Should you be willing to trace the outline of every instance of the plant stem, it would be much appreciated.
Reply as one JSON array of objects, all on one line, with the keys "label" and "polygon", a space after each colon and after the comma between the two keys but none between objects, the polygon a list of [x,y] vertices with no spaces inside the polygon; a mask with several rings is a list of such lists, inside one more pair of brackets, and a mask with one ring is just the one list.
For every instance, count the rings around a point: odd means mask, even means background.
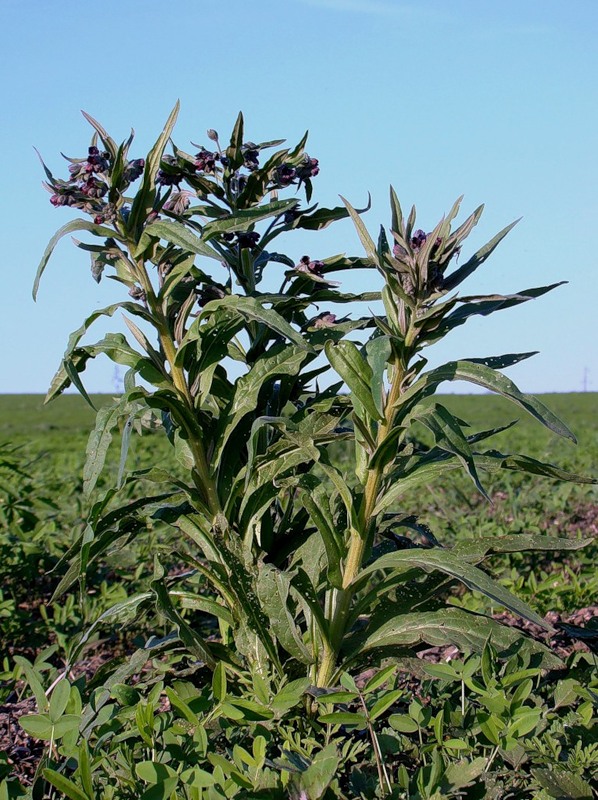
[{"label": "plant stem", "polygon": [[[143,260],[135,260],[136,275],[146,295],[146,301],[154,317],[157,331],[164,356],[169,366],[171,377],[174,387],[189,410],[194,413],[194,402],[183,370],[176,362],[177,351],[173,340],[169,333],[168,323],[160,306]],[[216,488],[211,476],[209,467],[202,441],[194,435],[194,431],[187,429],[188,443],[192,453],[195,467],[194,474],[194,482],[197,488],[202,495],[211,513],[215,516],[222,511]]]},{"label": "plant stem", "polygon": [[[352,530],[343,575],[343,587],[335,591],[333,602],[333,613],[330,626],[330,646],[326,647],[320,667],[317,686],[327,686],[331,680],[335,671],[337,658],[345,631],[351,605],[355,591],[351,587],[361,568],[365,552],[371,540],[373,516],[384,468],[383,464],[369,470],[359,514],[359,530]],[[384,416],[377,433],[377,446],[382,443],[392,428],[396,415],[396,404],[401,394],[405,370],[404,365],[397,359],[394,364],[392,383],[385,403]]]}]

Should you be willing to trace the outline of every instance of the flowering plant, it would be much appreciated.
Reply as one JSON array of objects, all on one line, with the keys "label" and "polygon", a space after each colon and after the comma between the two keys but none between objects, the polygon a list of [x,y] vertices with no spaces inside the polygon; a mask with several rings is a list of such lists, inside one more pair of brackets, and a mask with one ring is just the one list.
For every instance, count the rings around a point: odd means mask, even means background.
[{"label": "flowering plant", "polygon": [[[503,396],[560,436],[575,437],[539,399],[524,394],[500,371],[534,354],[528,353],[461,359],[430,370],[421,352],[475,315],[487,315],[537,298],[559,284],[504,295],[462,296],[454,291],[489,258],[512,224],[457,267],[456,260],[482,212],[482,206],[455,227],[460,199],[429,234],[416,227],[415,209],[405,218],[395,192],[391,190],[391,227],[374,241],[351,203],[330,209],[309,205],[320,164],[305,151],[306,136],[295,147],[278,149],[283,141],[247,142],[240,114],[226,149],[213,129],[193,156],[170,143],[177,107],[146,159],[128,159],[132,136],[119,146],[91,116],[94,137],[85,159],[70,159],[69,179],[59,180],[45,167],[52,205],[81,209],[88,217],[67,222],[50,242],[39,266],[33,294],[57,241],[68,232],[87,231],[96,243],[76,243],[91,255],[92,275],[98,282],[106,270],[128,290],[129,298],[91,314],[73,335],[47,397],[50,401],[72,383],[87,397],[81,376],[89,360],[103,354],[128,368],[124,393],[98,412],[84,473],[86,492],[93,491],[114,431],[124,430],[120,483],[93,502],[86,531],[68,554],[69,566],[58,591],[83,578],[88,564],[116,545],[142,535],[149,521],[176,529],[175,559],[190,568],[176,579],[168,577],[157,554],[150,590],[116,609],[124,614],[153,598],[175,629],[167,646],[185,650],[210,668],[236,675],[246,668],[275,691],[294,677],[323,688],[335,685],[341,673],[389,657],[405,661],[426,644],[454,644],[463,650],[482,650],[490,636],[500,656],[519,649],[546,666],[559,660],[541,645],[491,618],[444,605],[446,585],[456,580],[525,618],[549,628],[529,606],[508,592],[478,566],[491,554],[526,549],[575,549],[584,543],[536,534],[485,538],[444,546],[406,500],[414,487],[423,494],[436,477],[462,469],[485,497],[484,476],[505,469],[565,480],[587,480],[528,457],[486,449],[486,442],[505,427],[473,432],[433,395],[444,381],[465,380]],[[185,476],[161,468],[125,475],[127,445],[132,425],[150,412],[172,444]],[[353,220],[366,255],[287,255],[277,244],[298,230],[317,231],[348,216]],[[330,278],[356,267],[378,273],[381,290],[351,294]],[[82,340],[96,318],[121,311],[131,335],[109,334],[93,345]],[[185,606],[215,618],[219,633],[209,639],[187,619]],[[141,481],[156,488],[134,502],[119,503],[119,489]],[[338,311],[361,301],[382,310],[353,318]],[[283,272],[279,290],[262,289],[264,279]]]}]

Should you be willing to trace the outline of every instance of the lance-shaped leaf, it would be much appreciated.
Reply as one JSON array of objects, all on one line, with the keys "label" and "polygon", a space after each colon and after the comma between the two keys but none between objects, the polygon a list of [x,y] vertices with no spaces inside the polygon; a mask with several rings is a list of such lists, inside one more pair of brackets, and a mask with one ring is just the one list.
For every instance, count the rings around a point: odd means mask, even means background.
[{"label": "lance-shaped leaf", "polygon": [[[150,517],[153,508],[162,506],[172,499],[175,493],[169,492],[142,498],[134,501],[130,501],[99,518],[102,511],[115,494],[116,489],[110,489],[102,499],[95,504],[90,513],[90,518],[85,533],[81,535],[67,551],[58,563],[57,568],[69,563],[68,571],[63,575],[51,599],[57,598],[79,578],[83,569],[96,558],[106,553],[111,546],[120,540],[129,538],[147,529],[146,517]],[[91,530],[93,538],[88,537]]]},{"label": "lance-shaped leaf", "polygon": [[451,552],[458,557],[471,563],[478,563],[482,561],[488,556],[493,554],[523,552],[533,550],[543,551],[556,550],[576,550],[584,547],[591,543],[593,539],[569,539],[549,536],[542,534],[515,534],[515,535],[484,537],[468,540],[462,540],[456,543]]},{"label": "lance-shaped leaf", "polygon": [[459,558],[447,550],[432,549],[426,550],[417,549],[390,553],[382,556],[369,566],[363,569],[356,580],[357,584],[362,585],[364,578],[378,570],[385,569],[397,570],[396,583],[402,583],[404,579],[402,573],[415,567],[429,572],[435,570],[442,572],[458,580],[474,591],[479,591],[493,601],[502,605],[516,614],[542,627],[550,632],[555,630],[526,604],[488,576],[483,571]]},{"label": "lance-shaped leaf", "polygon": [[480,481],[471,448],[463,432],[460,424],[447,408],[436,402],[434,406],[415,413],[412,419],[420,422],[431,430],[439,447],[448,451],[456,456],[480,493],[490,502],[490,499]]},{"label": "lance-shaped leaf", "polygon": [[87,230],[100,237],[110,237],[118,239],[118,234],[112,229],[101,225],[97,225],[86,220],[76,219],[67,223],[58,230],[50,240],[39,263],[34,281],[32,293],[33,299],[36,300],[40,281],[43,273],[52,254],[58,242],[66,235],[75,231],[82,230]]},{"label": "lance-shaped leaf", "polygon": [[371,237],[358,212],[342,195],[341,199],[345,206],[353,222],[368,259],[375,264],[378,264],[378,255],[376,245]]},{"label": "lance-shaped leaf", "polygon": [[342,340],[336,344],[331,341],[327,341],[325,347],[325,353],[332,367],[345,382],[353,395],[358,415],[363,416],[364,409],[372,419],[381,420],[382,416],[378,409],[372,393],[372,385],[373,375],[371,367],[361,354],[355,344],[347,340]]},{"label": "lance-shaped leaf", "polygon": [[[320,230],[326,227],[332,222],[349,217],[349,211],[347,206],[343,207],[336,207],[331,209],[325,208],[316,210],[311,213],[302,212],[292,223],[291,228],[300,228],[308,230]],[[368,192],[368,201],[365,207],[361,209],[355,209],[355,214],[360,215],[368,211],[371,207],[371,196]]]},{"label": "lance-shaped leaf", "polygon": [[119,364],[130,367],[144,379],[155,386],[168,387],[172,386],[170,380],[163,371],[156,366],[152,359],[143,356],[129,345],[124,335],[120,334],[108,334],[101,340],[93,345],[87,345],[82,348],[95,357],[99,354],[106,354],[110,359]]},{"label": "lance-shaped leaf", "polygon": [[161,133],[145,161],[142,184],[133,201],[127,222],[127,226],[134,236],[138,234],[146,220],[149,213],[152,209],[156,195],[156,178],[164,151],[172,132],[178,115],[180,105],[178,99]]},{"label": "lance-shaped leaf", "polygon": [[245,617],[248,627],[259,640],[266,652],[272,664],[280,675],[283,672],[276,646],[270,631],[270,622],[256,592],[256,578],[252,576],[239,556],[232,552],[230,548],[224,545],[221,550],[222,559],[230,571],[230,587],[238,600],[238,607],[231,609],[233,615],[239,620],[239,613]]},{"label": "lance-shaped leaf", "polygon": [[524,455],[516,454],[503,454],[495,450],[491,450],[476,456],[476,462],[480,468],[492,473],[503,469],[539,475],[573,483],[590,484],[597,484],[598,480],[590,476],[570,472],[550,463],[540,461]]},{"label": "lance-shaped leaf", "polygon": [[[454,643],[461,652],[482,652],[489,639],[502,657],[506,657],[513,651],[522,647],[540,655],[546,668],[562,666],[560,659],[539,643],[523,636],[520,631],[501,624],[488,617],[471,613],[460,609],[445,608],[440,611],[404,614],[397,616],[367,635],[364,642],[360,644],[360,652],[367,652],[379,648],[409,646],[426,643],[436,647]],[[348,654],[355,648],[355,643],[348,639],[345,648]]]},{"label": "lance-shaped leaf", "polygon": [[[99,136],[105,148],[110,154],[113,161],[115,160],[119,149],[115,142],[99,122],[86,112],[82,110],[81,112],[84,117],[95,130]],[[129,145],[132,140],[132,134],[129,141]]]},{"label": "lance-shaped leaf", "polygon": [[153,237],[164,240],[191,253],[215,259],[221,261],[222,257],[218,252],[208,245],[204,239],[199,237],[192,232],[182,223],[172,220],[159,220],[145,227],[135,253],[136,257],[143,253]]},{"label": "lance-shaped leaf", "polygon": [[549,410],[538,398],[522,393],[512,381],[501,373],[496,371],[495,364],[510,365],[531,354],[520,354],[511,356],[502,356],[495,359],[469,359],[450,362],[423,374],[401,397],[398,404],[403,409],[411,408],[416,403],[435,392],[437,386],[444,381],[454,381],[461,380],[479,385],[493,392],[504,396],[529,413],[549,429],[558,434],[576,442],[575,436],[560,419]]},{"label": "lance-shaped leaf", "polygon": [[237,295],[231,295],[224,298],[211,301],[204,307],[200,319],[204,320],[220,308],[225,308],[227,312],[237,314],[247,321],[262,323],[272,330],[306,350],[312,349],[308,342],[279,314],[272,309],[267,308],[256,298]]},{"label": "lance-shaped leaf", "polygon": [[126,418],[143,407],[141,403],[131,403],[128,394],[124,394],[114,404],[101,407],[97,412],[95,426],[89,437],[86,452],[86,460],[83,470],[83,486],[84,494],[89,495],[93,489],[103,468],[107,452],[113,436],[113,430],[119,423],[121,419]]},{"label": "lance-shaped leaf", "polygon": [[526,289],[511,295],[492,295],[480,297],[464,298],[459,299],[461,305],[454,311],[444,318],[434,332],[434,338],[440,338],[453,329],[463,324],[471,317],[476,315],[487,316],[499,310],[507,309],[536,298],[567,282],[562,281],[546,286]]},{"label": "lance-shaped leaf", "polygon": [[461,283],[481,265],[492,253],[501,241],[520,220],[518,219],[503,229],[485,245],[481,248],[462,266],[449,275],[444,278],[443,289],[447,291],[451,291]]},{"label": "lance-shaped leaf", "polygon": [[263,386],[269,381],[285,375],[296,375],[307,355],[306,351],[294,346],[282,346],[275,347],[266,355],[259,358],[248,373],[238,379],[235,385],[235,392],[226,414],[222,416],[221,429],[218,438],[217,455],[213,461],[217,463],[221,453],[230,436],[243,417],[256,408],[259,394]]},{"label": "lance-shaped leaf", "polygon": [[156,556],[154,563],[154,574],[151,584],[151,588],[156,597],[158,608],[176,628],[179,638],[193,654],[211,668],[215,667],[216,661],[210,650],[208,643],[183,619],[174,605],[164,582],[165,571]]},{"label": "lance-shaped leaf", "polygon": [[325,642],[330,643],[330,633],[328,623],[325,617],[315,588],[309,576],[303,568],[298,568],[291,579],[291,585],[298,595],[304,602],[307,608],[311,614],[320,634]]},{"label": "lance-shaped leaf", "polygon": [[385,510],[395,503],[409,490],[421,485],[430,483],[448,472],[461,468],[461,464],[454,458],[446,457],[442,460],[432,461],[420,461],[415,463],[411,471],[406,474],[401,470],[397,470],[396,474],[390,473],[388,480],[388,488],[382,492],[372,514],[376,515]]},{"label": "lance-shaped leaf", "polygon": [[332,585],[338,589],[342,588],[342,579],[341,560],[344,554],[343,536],[336,531],[329,504],[326,489],[322,487],[317,478],[312,475],[305,475],[300,485],[304,488],[301,494],[301,501],[308,512],[311,520],[318,530],[324,543],[328,562],[327,574]]},{"label": "lance-shaped leaf", "polygon": [[290,588],[290,579],[289,575],[269,564],[260,564],[258,569],[257,584],[257,592],[265,612],[268,617],[274,634],[284,649],[301,663],[308,664],[313,663],[314,657],[302,640],[301,633],[296,624],[295,620],[288,607]]},{"label": "lance-shaped leaf", "polygon": [[245,231],[251,224],[276,216],[283,214],[296,204],[296,200],[291,199],[289,200],[277,200],[258,207],[238,211],[233,215],[215,220],[205,225],[203,229],[202,236],[203,240],[207,242],[212,238],[223,233],[232,233],[240,231]]},{"label": "lance-shaped leaf", "polygon": [[[47,403],[60,394],[73,382],[84,397],[87,397],[85,390],[76,374],[83,371],[88,360],[95,357],[93,353],[77,347],[80,341],[92,324],[101,316],[111,316],[119,309],[125,310],[132,314],[140,317],[151,324],[153,323],[153,318],[147,310],[139,304],[131,302],[124,302],[114,304],[94,312],[86,318],[83,324],[70,335],[61,365],[53,378],[44,402]],[[94,407],[89,398],[88,403]]]}]

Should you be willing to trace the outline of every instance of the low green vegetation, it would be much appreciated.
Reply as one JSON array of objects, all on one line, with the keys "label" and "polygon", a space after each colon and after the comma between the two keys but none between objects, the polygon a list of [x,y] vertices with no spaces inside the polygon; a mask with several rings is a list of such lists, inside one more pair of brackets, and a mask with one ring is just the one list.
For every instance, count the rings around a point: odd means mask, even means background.
[{"label": "low green vegetation", "polygon": [[[598,686],[592,655],[579,649],[564,658],[570,669],[548,675],[515,659],[500,667],[488,648],[484,670],[479,656],[465,653],[446,662],[422,661],[415,678],[391,667],[355,685],[347,674],[335,695],[308,696],[319,714],[312,726],[304,727],[305,681],[296,681],[273,697],[255,675],[245,676],[260,697],[251,706],[237,684],[218,685],[200,669],[187,678],[175,677],[180,656],[153,660],[155,671],[142,673],[143,647],[148,640],[168,634],[170,625],[147,605],[124,625],[107,618],[88,638],[69,681],[69,695],[57,729],[43,720],[33,723],[30,735],[48,743],[54,728],[54,759],[73,752],[91,760],[87,798],[109,796],[108,784],[119,786],[114,798],[139,796],[156,785],[184,785],[191,799],[191,784],[215,796],[275,797],[281,776],[286,776],[287,792],[316,791],[326,784],[333,797],[384,797],[385,775],[394,783],[396,797],[508,797],[586,797],[598,766],[598,744],[593,707]],[[0,685],[0,705],[31,696],[31,681],[47,688],[59,677],[73,642],[114,605],[140,593],[146,584],[152,549],[156,545],[167,560],[167,533],[146,534],[110,555],[89,573],[84,598],[76,591],[51,601],[60,573],[48,574],[83,529],[86,510],[81,495],[84,449],[95,414],[81,397],[67,395],[46,407],[41,396],[0,396],[0,440],[12,439],[14,446],[2,449],[2,486],[0,652],[4,652]],[[598,521],[596,489],[505,474],[492,485],[493,506],[478,500],[467,481],[446,480],[429,487],[421,516],[442,541],[518,532],[578,536],[594,535]],[[492,568],[502,584],[543,613],[559,612],[563,618],[597,602],[595,544],[564,560],[513,554],[497,558]],[[539,459],[556,460],[556,454],[573,471],[587,471],[598,459],[598,396],[592,393],[543,397],[581,438],[581,445],[564,447],[525,418],[501,436],[506,450],[523,441],[527,452]],[[137,673],[132,690],[117,675],[101,721],[90,730],[89,747],[71,744],[81,723],[82,704],[102,678],[84,671],[107,664],[126,673],[127,655]],[[508,403],[489,395],[441,397],[454,414],[477,425],[499,426],[510,420]],[[168,445],[148,432],[130,443],[141,467],[173,458]],[[0,771],[8,797],[27,796],[31,785],[7,750]],[[451,602],[488,611],[483,595],[456,595]],[[281,740],[301,749],[303,756],[274,757]],[[116,473],[120,455],[117,440],[107,455],[107,470]],[[22,471],[12,476],[14,495],[8,491],[9,464]],[[94,762],[94,746],[101,741],[106,757]],[[209,733],[220,730],[217,746],[207,745]],[[178,754],[161,766],[157,752]],[[53,796],[78,797],[71,786]],[[96,407],[106,404],[110,397],[92,396]],[[185,618],[197,622],[197,613],[187,607]],[[381,755],[376,763],[372,734]]]}]

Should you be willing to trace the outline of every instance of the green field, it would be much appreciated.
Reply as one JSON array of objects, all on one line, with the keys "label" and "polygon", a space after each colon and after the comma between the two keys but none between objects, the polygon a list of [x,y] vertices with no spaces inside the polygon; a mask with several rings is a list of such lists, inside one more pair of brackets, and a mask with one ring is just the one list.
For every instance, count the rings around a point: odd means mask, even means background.
[{"label": "green field", "polygon": [[[152,575],[154,553],[158,553],[166,569],[180,574],[182,565],[176,556],[178,532],[163,525],[145,527],[101,560],[90,563],[85,583],[56,598],[51,596],[66,568],[60,559],[83,532],[94,499],[117,482],[121,446],[115,434],[102,477],[91,498],[82,494],[86,442],[94,424],[94,411],[77,395],[65,395],[45,407],[41,395],[0,395],[0,654],[0,707],[15,708],[24,696],[24,676],[18,664],[19,655],[29,658],[44,685],[54,681],[80,634],[112,605],[146,590]],[[418,488],[405,497],[401,508],[429,527],[442,545],[464,539],[524,532],[589,539],[598,533],[598,494],[595,486],[564,483],[528,474],[504,473],[484,479],[492,504],[483,500],[465,474]],[[470,423],[472,432],[505,425],[519,417],[518,423],[494,437],[488,447],[504,452],[523,452],[571,471],[596,477],[598,460],[598,393],[545,395],[540,399],[568,425],[578,439],[577,445],[551,434],[527,414],[493,395],[436,397],[458,417]],[[566,556],[540,551],[493,557],[490,570],[502,584],[544,616],[549,612],[561,619],[588,621],[596,612],[598,581],[595,567],[598,546],[595,542]],[[561,743],[570,757],[570,772],[587,778],[598,763],[598,746],[591,720],[591,703],[580,687],[567,712],[577,726],[569,739],[557,716],[548,731],[534,716],[542,743],[529,748],[533,764],[550,764],[549,742]],[[111,655],[131,653],[151,636],[167,636],[173,626],[148,603],[126,624],[109,622],[96,630],[79,659],[78,674],[91,674]],[[125,472],[176,463],[170,445],[159,432],[132,435]],[[449,602],[475,612],[492,613],[502,610],[480,594],[450,590]],[[547,716],[554,690],[564,695],[574,678],[543,688],[539,683],[529,701]],[[592,685],[590,655],[576,653],[568,659],[578,686]],[[31,783],[22,765],[10,781],[12,763],[0,760],[0,794],[4,784],[20,797],[19,781]],[[438,713],[448,705],[448,687],[424,684]],[[14,719],[4,726],[0,713],[0,745],[22,735]],[[468,747],[486,749],[488,744],[475,726],[469,728]],[[134,501],[144,486],[138,482],[133,490],[124,485],[119,502]],[[584,741],[583,764],[578,767],[574,747],[579,739]],[[189,618],[206,634],[214,633],[198,615]],[[456,683],[450,702],[459,707],[462,687]],[[128,725],[135,712],[124,706],[122,724]],[[96,407],[110,401],[109,395],[93,396]],[[87,687],[79,677],[81,695],[93,689],[93,677]],[[408,713],[418,714],[414,699]],[[339,448],[335,458],[343,458],[345,451]],[[556,795],[532,795],[542,800]]]}]

